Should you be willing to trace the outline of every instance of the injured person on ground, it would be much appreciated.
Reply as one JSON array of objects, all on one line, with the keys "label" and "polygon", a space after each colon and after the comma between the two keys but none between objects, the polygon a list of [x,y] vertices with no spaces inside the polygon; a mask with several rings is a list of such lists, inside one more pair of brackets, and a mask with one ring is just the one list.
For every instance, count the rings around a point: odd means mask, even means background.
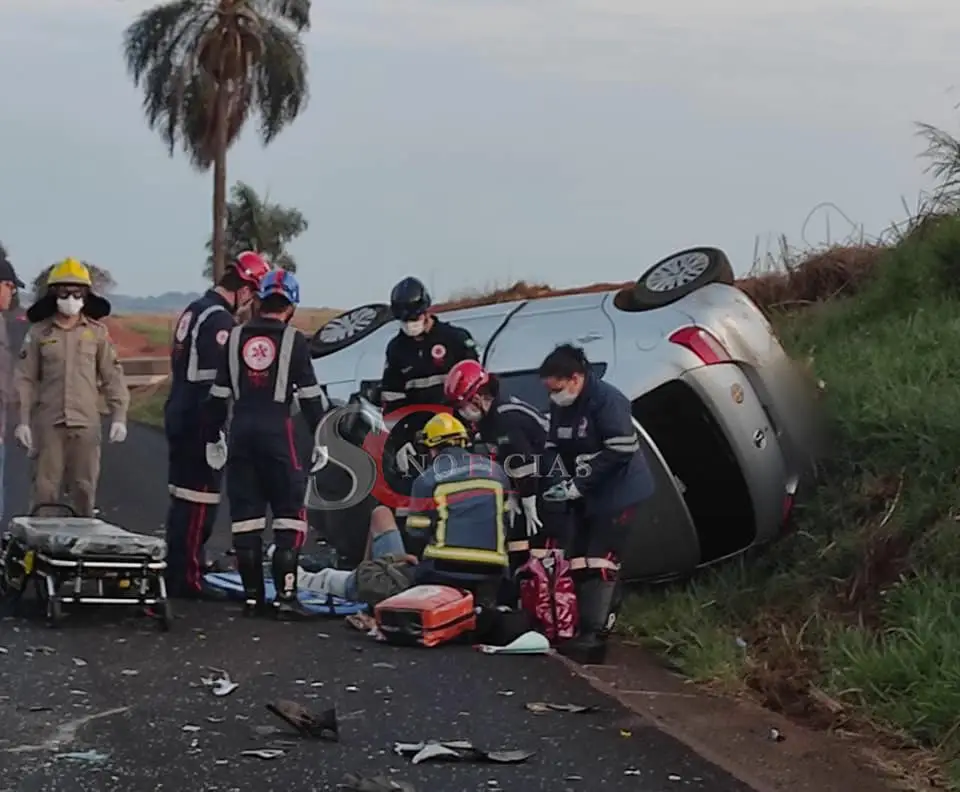
[{"label": "injured person on ground", "polygon": [[411,538],[426,540],[420,557],[409,554],[391,509],[380,505],[373,510],[370,527],[369,556],[356,570],[325,569],[314,573],[299,570],[299,588],[372,605],[417,584],[451,585],[472,591],[478,604],[492,604],[509,572],[505,520],[509,507],[509,479],[499,463],[466,450],[469,438],[465,425],[452,416],[442,412],[428,421],[419,438],[431,457],[431,465],[414,480],[404,528]]}]

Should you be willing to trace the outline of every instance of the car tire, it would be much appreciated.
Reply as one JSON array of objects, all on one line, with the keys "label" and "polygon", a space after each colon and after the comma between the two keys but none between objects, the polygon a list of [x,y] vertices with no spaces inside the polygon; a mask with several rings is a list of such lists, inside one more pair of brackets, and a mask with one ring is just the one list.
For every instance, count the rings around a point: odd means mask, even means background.
[{"label": "car tire", "polygon": [[648,310],[668,305],[711,283],[734,284],[735,279],[732,267],[725,253],[717,248],[707,247],[695,247],[674,253],[658,262],[643,274],[629,291],[629,310]]},{"label": "car tire", "polygon": [[310,343],[311,354],[314,359],[321,358],[346,348],[368,336],[393,319],[389,305],[376,303],[361,306],[342,313],[322,325],[313,336]]}]

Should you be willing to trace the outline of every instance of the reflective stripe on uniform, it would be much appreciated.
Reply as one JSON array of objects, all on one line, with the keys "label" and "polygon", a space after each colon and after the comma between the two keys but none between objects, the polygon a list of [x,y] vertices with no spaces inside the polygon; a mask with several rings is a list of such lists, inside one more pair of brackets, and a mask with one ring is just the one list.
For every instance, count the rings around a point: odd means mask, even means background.
[{"label": "reflective stripe on uniform", "polygon": [[213,398],[224,399],[229,399],[231,395],[231,391],[230,387],[215,384],[211,387],[209,395]]},{"label": "reflective stripe on uniform", "polygon": [[507,548],[507,552],[523,552],[530,549],[528,540],[508,541]]},{"label": "reflective stripe on uniform", "polygon": [[296,531],[302,533],[306,533],[308,529],[307,522],[301,519],[287,518],[274,518],[272,524],[273,530],[287,530]]},{"label": "reflective stripe on uniform", "polygon": [[231,530],[233,534],[254,532],[266,529],[266,517],[260,517],[246,520],[233,522],[231,526]]},{"label": "reflective stripe on uniform", "polygon": [[317,385],[306,386],[298,389],[298,397],[301,399],[314,399],[319,398],[324,401],[324,407],[326,407],[326,396],[321,385],[317,384]]},{"label": "reflective stripe on uniform", "polygon": [[519,412],[535,420],[545,431],[549,431],[549,420],[542,414],[529,405],[516,401],[511,401],[498,405],[497,414],[503,414],[509,412]]},{"label": "reflective stripe on uniform", "polygon": [[293,348],[296,337],[297,330],[287,324],[282,333],[280,347],[277,363],[277,369],[273,401],[280,403],[286,402],[292,359]]},{"label": "reflective stripe on uniform", "polygon": [[216,376],[216,369],[200,369],[199,352],[197,347],[200,329],[202,325],[210,315],[217,311],[226,311],[222,305],[212,305],[200,313],[192,329],[188,355],[188,363],[186,375],[187,382],[201,382],[214,380]]},{"label": "reflective stripe on uniform", "polygon": [[234,399],[238,399],[240,394],[239,387],[240,366],[239,347],[241,327],[237,326],[231,330],[228,342],[228,365],[230,381]]},{"label": "reflective stripe on uniform", "polygon": [[411,379],[406,381],[405,386],[407,391],[415,389],[425,389],[433,387],[442,386],[445,382],[446,378],[446,374],[439,374],[425,377]]},{"label": "reflective stripe on uniform", "polygon": [[382,401],[387,402],[397,401],[405,399],[405,393],[400,392],[388,391],[381,391],[381,397]]},{"label": "reflective stripe on uniform", "polygon": [[[504,465],[505,470],[511,478],[518,479],[528,477],[535,474],[537,471],[537,462],[532,462],[527,464],[516,466],[517,467]],[[507,462],[509,458],[503,461]]]},{"label": "reflective stripe on uniform", "polygon": [[608,438],[603,441],[605,448],[622,453],[634,453],[639,450],[640,446],[638,435],[634,434],[629,436],[619,436]]},{"label": "reflective stripe on uniform", "polygon": [[616,571],[620,569],[620,564],[607,558],[591,558],[579,557],[570,559],[570,565],[571,569],[607,569]]},{"label": "reflective stripe on uniform", "polygon": [[212,492],[203,492],[180,487],[170,484],[168,488],[169,493],[174,497],[193,503],[208,504],[219,504],[221,499],[220,493]]}]

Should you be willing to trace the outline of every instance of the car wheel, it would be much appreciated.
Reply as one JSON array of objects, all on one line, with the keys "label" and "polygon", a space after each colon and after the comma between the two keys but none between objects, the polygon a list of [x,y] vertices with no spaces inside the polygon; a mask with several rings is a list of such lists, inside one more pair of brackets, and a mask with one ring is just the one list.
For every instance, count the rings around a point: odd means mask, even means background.
[{"label": "car wheel", "polygon": [[735,280],[732,267],[726,255],[719,249],[707,247],[697,247],[678,252],[662,260],[650,268],[636,283],[630,291],[630,302],[633,310],[643,310],[661,307],[670,304],[711,283],[733,284]]},{"label": "car wheel", "polygon": [[358,307],[334,317],[318,329],[311,340],[311,354],[314,359],[326,356],[346,348],[371,334],[393,319],[389,305],[375,303]]}]

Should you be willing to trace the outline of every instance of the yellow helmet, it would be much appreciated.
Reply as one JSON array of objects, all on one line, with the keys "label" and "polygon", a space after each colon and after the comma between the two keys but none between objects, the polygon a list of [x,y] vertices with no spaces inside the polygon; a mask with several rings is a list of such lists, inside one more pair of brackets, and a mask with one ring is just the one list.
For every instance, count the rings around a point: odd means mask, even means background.
[{"label": "yellow helmet", "polygon": [[88,268],[80,261],[72,257],[68,257],[52,267],[47,279],[47,287],[59,285],[77,285],[91,287],[93,283]]},{"label": "yellow helmet", "polygon": [[437,413],[424,426],[419,438],[423,445],[430,449],[445,445],[459,445],[464,446],[468,442],[469,437],[466,427],[455,417],[448,413]]}]

